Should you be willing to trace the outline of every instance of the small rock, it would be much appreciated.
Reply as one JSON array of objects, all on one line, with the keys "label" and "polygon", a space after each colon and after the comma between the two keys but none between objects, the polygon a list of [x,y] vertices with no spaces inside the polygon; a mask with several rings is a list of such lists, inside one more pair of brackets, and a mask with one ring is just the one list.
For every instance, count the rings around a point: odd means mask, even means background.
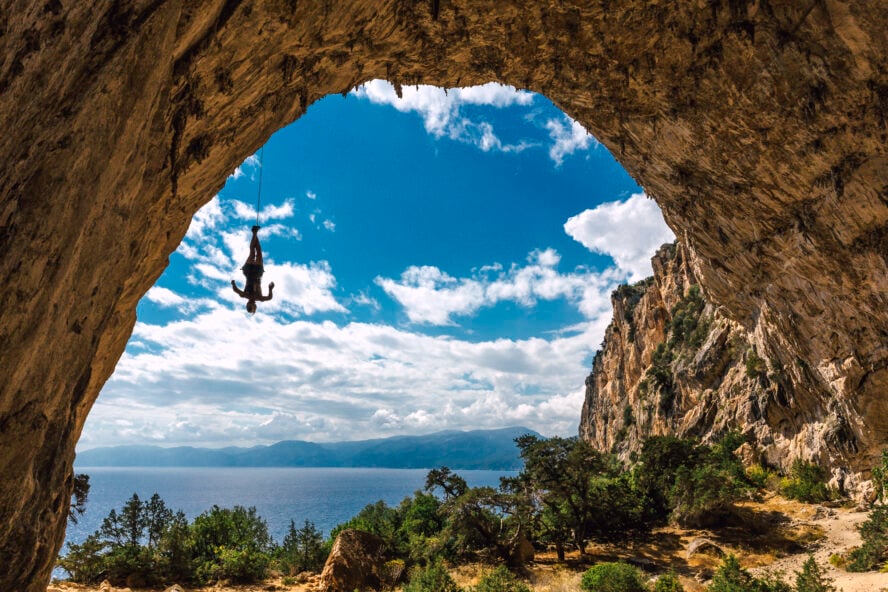
[{"label": "small rock", "polygon": [[173,584],[173,585],[164,590],[164,592],[187,592],[181,586],[177,584]]},{"label": "small rock", "polygon": [[725,554],[724,550],[711,540],[704,537],[698,537],[691,541],[688,546],[687,553],[687,559],[697,554],[701,554],[724,558]]}]

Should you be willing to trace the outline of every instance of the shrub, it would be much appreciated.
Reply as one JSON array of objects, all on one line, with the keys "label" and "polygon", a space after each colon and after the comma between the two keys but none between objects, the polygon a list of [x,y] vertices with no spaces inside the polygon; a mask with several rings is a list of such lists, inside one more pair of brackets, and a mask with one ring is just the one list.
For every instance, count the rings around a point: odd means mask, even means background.
[{"label": "shrub", "polygon": [[745,365],[746,375],[750,378],[760,378],[765,375],[767,368],[765,360],[758,356],[757,352],[753,347],[749,347],[746,353]]},{"label": "shrub", "polygon": [[473,592],[531,592],[528,586],[516,578],[505,566],[501,565],[494,570],[487,572],[473,589]]},{"label": "shrub", "polygon": [[676,575],[672,572],[659,576],[653,588],[653,592],[684,592],[684,589]]},{"label": "shrub", "polygon": [[587,570],[582,576],[581,585],[582,589],[588,592],[648,592],[638,569],[626,563],[619,562],[617,563],[600,563]]},{"label": "shrub", "polygon": [[441,562],[436,562],[425,568],[414,569],[411,573],[409,582],[403,588],[403,592],[461,592],[461,590]]},{"label": "shrub", "polygon": [[823,573],[812,556],[810,556],[803,565],[802,571],[796,573],[796,577],[795,592],[836,592],[836,588],[832,585],[832,581]]},{"label": "shrub", "polygon": [[762,489],[775,487],[775,482],[777,475],[774,471],[759,464],[753,464],[746,469],[745,474],[748,480],[757,488]]},{"label": "shrub", "polygon": [[741,567],[735,556],[729,554],[716,572],[710,584],[707,588],[707,592],[792,592],[791,587],[781,581],[777,577],[771,576],[756,578],[747,571]]},{"label": "shrub", "polygon": [[818,503],[829,500],[831,496],[825,482],[827,474],[825,470],[819,466],[796,458],[791,468],[790,477],[781,482],[780,491],[785,497],[808,503]]},{"label": "shrub", "polygon": [[877,506],[872,510],[868,519],[857,527],[863,541],[862,546],[851,551],[848,555],[848,571],[857,572],[870,571],[878,568],[884,561],[888,560],[888,506]]}]

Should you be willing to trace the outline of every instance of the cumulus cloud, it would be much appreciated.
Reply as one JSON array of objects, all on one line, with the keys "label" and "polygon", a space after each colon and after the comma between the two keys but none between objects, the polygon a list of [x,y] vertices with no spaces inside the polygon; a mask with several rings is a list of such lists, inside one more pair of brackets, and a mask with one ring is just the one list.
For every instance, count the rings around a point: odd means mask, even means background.
[{"label": "cumulus cloud", "polygon": [[638,281],[652,274],[650,259],[658,247],[664,243],[673,241],[675,236],[663,220],[662,213],[656,203],[640,192],[625,200],[605,203],[570,218],[564,225],[565,232],[591,251],[611,256],[620,270],[625,273],[630,281]]},{"label": "cumulus cloud", "polygon": [[514,264],[506,271],[498,264],[484,267],[469,278],[455,278],[433,266],[412,266],[403,272],[399,280],[377,277],[375,281],[387,294],[403,306],[410,322],[437,325],[454,324],[453,316],[473,314],[483,307],[493,306],[499,302],[510,301],[529,307],[542,300],[568,299],[588,318],[594,318],[609,308],[609,292],[617,279],[614,271],[596,272],[582,268],[569,273],[560,273],[557,269],[561,256],[553,249],[532,251],[525,265]]},{"label": "cumulus cloud", "polygon": [[585,150],[592,146],[597,145],[597,141],[577,122],[565,115],[565,121],[560,121],[556,119],[551,119],[546,122],[546,127],[553,142],[549,150],[549,157],[559,166],[563,163],[565,157],[579,150]]},{"label": "cumulus cloud", "polygon": [[530,106],[535,98],[532,93],[495,83],[465,88],[445,89],[427,85],[403,87],[400,97],[391,83],[381,80],[373,80],[356,89],[353,93],[358,97],[379,104],[389,105],[402,112],[414,112],[422,117],[426,131],[438,138],[444,137],[474,145],[484,151],[520,152],[532,144],[525,142],[510,144],[504,143],[496,134],[491,123],[484,121],[477,122],[464,115],[461,108],[467,105],[486,106],[500,108],[516,105]]},{"label": "cumulus cloud", "polygon": [[[428,432],[443,428],[468,429],[501,427],[505,424],[522,424],[547,434],[575,434],[582,399],[583,363],[602,334],[607,318],[588,323],[584,332],[554,339],[499,340],[476,343],[445,337],[434,337],[379,324],[296,321],[284,322],[273,315],[250,316],[222,304],[186,320],[160,325],[137,323],[133,338],[145,347],[129,347],[91,412],[80,446],[86,448],[120,442],[151,442],[166,445],[245,445],[289,439],[333,440]],[[126,425],[118,422],[120,408],[128,409]]]}]

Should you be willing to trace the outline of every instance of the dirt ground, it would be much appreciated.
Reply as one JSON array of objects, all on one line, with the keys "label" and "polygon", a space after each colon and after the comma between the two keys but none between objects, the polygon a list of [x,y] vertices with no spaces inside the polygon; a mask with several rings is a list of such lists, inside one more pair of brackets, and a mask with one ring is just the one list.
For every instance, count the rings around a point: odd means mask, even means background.
[{"label": "dirt ground", "polygon": [[[834,581],[837,589],[846,592],[888,592],[888,573],[849,573],[831,566],[828,560],[832,554],[845,552],[861,543],[856,526],[866,518],[866,513],[848,509],[803,504],[772,495],[759,502],[745,502],[739,505],[736,516],[717,530],[691,530],[669,527],[657,529],[647,535],[614,545],[598,544],[588,546],[588,557],[581,561],[578,554],[568,554],[564,563],[557,562],[554,553],[540,553],[524,574],[535,592],[578,592],[581,573],[596,562],[622,560],[636,565],[654,578],[654,574],[673,571],[678,575],[687,592],[702,592],[708,580],[721,563],[720,551],[736,555],[743,566],[756,573],[780,573],[787,582],[794,583],[795,576],[810,553]],[[196,588],[183,586],[151,589],[155,592],[318,592],[318,581],[316,576],[305,582],[287,585],[280,577],[252,586],[219,586]],[[53,584],[46,592],[144,592],[107,585],[88,587],[63,582]],[[455,568],[451,574],[461,587],[473,586],[488,568],[479,564]],[[718,548],[688,556],[688,546],[696,539],[706,539]]]}]

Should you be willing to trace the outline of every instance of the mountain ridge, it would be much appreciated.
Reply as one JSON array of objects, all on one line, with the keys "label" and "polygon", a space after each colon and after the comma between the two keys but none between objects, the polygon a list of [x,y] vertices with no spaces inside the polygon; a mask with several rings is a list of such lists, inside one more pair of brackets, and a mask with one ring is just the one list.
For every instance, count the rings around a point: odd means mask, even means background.
[{"label": "mountain ridge", "polygon": [[75,464],[81,467],[121,466],[128,467],[351,467],[378,468],[430,468],[445,465],[453,469],[518,470],[523,465],[513,439],[524,434],[541,435],[521,425],[493,430],[473,430],[469,431],[447,430],[416,436],[399,436],[363,440],[321,443],[296,440],[284,440],[273,444],[245,447],[228,447],[217,449],[189,446],[165,447],[153,445],[128,445],[95,448],[78,453]]}]

